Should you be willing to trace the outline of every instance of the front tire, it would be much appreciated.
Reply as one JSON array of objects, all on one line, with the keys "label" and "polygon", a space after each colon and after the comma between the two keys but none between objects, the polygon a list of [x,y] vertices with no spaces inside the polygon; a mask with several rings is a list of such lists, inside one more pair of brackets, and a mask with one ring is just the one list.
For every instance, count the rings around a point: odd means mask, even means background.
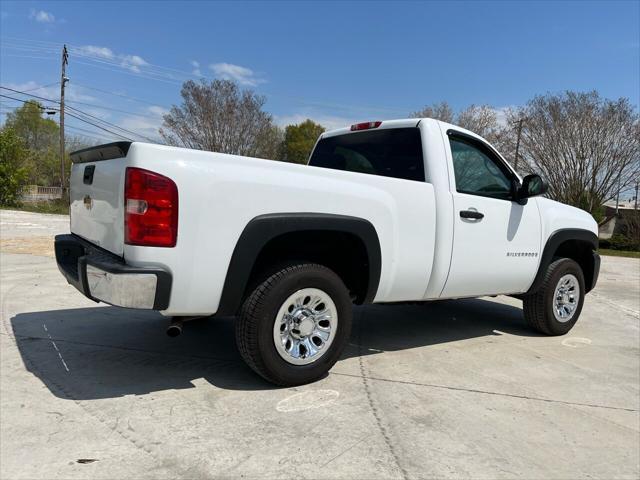
[{"label": "front tire", "polygon": [[560,258],[551,263],[548,268],[541,286],[536,293],[523,297],[523,303],[524,317],[530,326],[542,333],[554,336],[563,335],[569,332],[577,322],[583,306],[585,293],[585,287],[584,276],[581,268],[574,260],[566,258]]},{"label": "front tire", "polygon": [[326,267],[315,264],[299,264],[286,267],[268,277],[247,297],[236,320],[236,342],[241,355],[249,367],[268,381],[279,386],[293,386],[313,382],[326,374],[339,358],[350,336],[352,316],[351,301],[348,290],[338,275]]}]

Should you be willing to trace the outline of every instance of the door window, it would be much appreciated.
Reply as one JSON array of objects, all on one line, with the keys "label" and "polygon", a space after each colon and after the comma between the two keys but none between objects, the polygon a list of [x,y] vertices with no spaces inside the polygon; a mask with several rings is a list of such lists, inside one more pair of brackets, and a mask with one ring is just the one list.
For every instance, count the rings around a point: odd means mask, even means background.
[{"label": "door window", "polygon": [[449,135],[456,185],[456,190],[461,193],[504,199],[511,199],[511,175],[506,172],[506,167],[497,159],[493,158],[488,148],[469,140]]}]

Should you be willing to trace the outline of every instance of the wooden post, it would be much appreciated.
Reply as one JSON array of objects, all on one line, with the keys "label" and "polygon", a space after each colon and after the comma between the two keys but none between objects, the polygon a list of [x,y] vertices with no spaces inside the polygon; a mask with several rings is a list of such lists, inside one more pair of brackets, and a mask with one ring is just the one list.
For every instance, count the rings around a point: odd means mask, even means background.
[{"label": "wooden post", "polygon": [[62,193],[64,198],[66,190],[65,159],[65,142],[64,119],[64,111],[65,85],[68,80],[66,76],[66,66],[68,63],[68,52],[65,44],[62,51],[61,80],[60,107],[60,169]]}]

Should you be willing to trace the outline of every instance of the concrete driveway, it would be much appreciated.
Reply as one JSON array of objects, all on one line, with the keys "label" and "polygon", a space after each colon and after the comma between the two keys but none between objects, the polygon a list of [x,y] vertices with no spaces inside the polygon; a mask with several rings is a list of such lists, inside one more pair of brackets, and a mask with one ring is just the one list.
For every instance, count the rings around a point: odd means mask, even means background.
[{"label": "concrete driveway", "polygon": [[65,282],[55,266],[50,243],[53,234],[68,230],[68,217],[1,211],[1,345],[0,478],[308,478],[313,479],[406,478],[637,478],[640,474],[640,330],[640,260],[604,257],[598,288],[587,297],[580,321],[567,337],[541,337],[526,328],[518,300],[504,297],[408,305],[363,307],[356,310],[353,337],[342,359],[325,379],[304,387],[278,390],[260,379],[243,364],[235,348],[232,319],[206,319],[188,323],[182,336],[172,340],[165,335],[167,320],[160,315],[99,305],[87,300]]}]

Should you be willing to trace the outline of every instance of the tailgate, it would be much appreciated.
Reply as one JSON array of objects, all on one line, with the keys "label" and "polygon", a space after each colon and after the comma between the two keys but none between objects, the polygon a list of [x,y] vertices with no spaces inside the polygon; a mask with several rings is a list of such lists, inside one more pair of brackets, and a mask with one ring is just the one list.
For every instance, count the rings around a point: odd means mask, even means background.
[{"label": "tailgate", "polygon": [[73,162],[70,180],[70,222],[71,232],[104,249],[122,257],[124,249],[124,209],[123,204],[125,171],[127,164],[127,153],[131,144],[130,142],[119,142],[81,150],[70,154]]}]

